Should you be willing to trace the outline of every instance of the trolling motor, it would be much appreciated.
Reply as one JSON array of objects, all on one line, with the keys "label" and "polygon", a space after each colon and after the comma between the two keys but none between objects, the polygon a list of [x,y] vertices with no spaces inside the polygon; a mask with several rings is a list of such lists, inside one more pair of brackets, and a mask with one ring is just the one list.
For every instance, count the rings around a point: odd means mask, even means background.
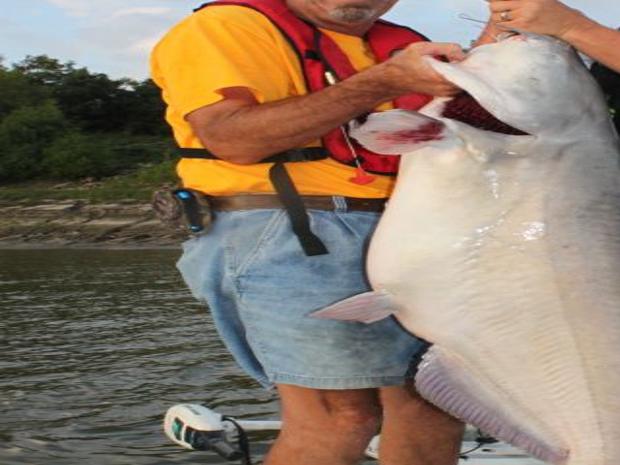
[{"label": "trolling motor", "polygon": [[[207,451],[214,451],[226,460],[242,460],[243,465],[251,465],[248,440],[243,429],[234,419],[221,415],[206,407],[195,404],[179,404],[168,409],[164,419],[164,432],[174,442],[187,449]],[[236,432],[238,433],[238,447],[234,447],[229,441],[229,436]]]}]

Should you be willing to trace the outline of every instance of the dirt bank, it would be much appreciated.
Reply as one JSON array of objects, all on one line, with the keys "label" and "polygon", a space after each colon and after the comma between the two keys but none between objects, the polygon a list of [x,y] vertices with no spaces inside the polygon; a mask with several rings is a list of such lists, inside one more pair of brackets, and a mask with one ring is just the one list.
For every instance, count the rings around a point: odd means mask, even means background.
[{"label": "dirt bank", "polygon": [[178,247],[185,238],[185,234],[168,229],[154,216],[150,205],[132,202],[106,203],[91,204],[82,200],[52,201],[42,201],[35,205],[16,202],[0,202],[0,247],[81,247],[85,246],[98,247]]}]

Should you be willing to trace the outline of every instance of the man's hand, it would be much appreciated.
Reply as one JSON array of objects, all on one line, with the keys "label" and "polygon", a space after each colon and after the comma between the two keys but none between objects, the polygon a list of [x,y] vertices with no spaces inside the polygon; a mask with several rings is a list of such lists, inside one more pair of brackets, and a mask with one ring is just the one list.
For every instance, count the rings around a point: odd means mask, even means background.
[{"label": "man's hand", "polygon": [[452,96],[462,91],[435,71],[428,62],[428,57],[445,57],[450,61],[460,61],[466,56],[458,44],[425,42],[418,42],[411,45],[380,65],[384,73],[383,78],[388,86],[395,90],[397,95],[416,92],[436,96]]},{"label": "man's hand", "polygon": [[579,11],[571,8],[557,0],[486,0],[490,3],[491,21],[501,27],[554,36],[561,39],[575,29],[583,26],[588,22],[587,18]]}]

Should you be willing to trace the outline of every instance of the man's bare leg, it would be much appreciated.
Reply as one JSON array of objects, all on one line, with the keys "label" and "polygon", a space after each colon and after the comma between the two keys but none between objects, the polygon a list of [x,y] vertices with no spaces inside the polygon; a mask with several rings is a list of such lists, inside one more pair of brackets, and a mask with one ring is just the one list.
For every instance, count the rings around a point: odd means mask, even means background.
[{"label": "man's bare leg", "polygon": [[290,385],[277,385],[281,400],[283,426],[281,431],[265,460],[264,465],[356,465],[362,460],[367,444],[378,430],[381,412],[377,389],[343,390],[321,390],[304,388]]},{"label": "man's bare leg", "polygon": [[381,465],[453,465],[457,463],[464,427],[462,423],[433,406],[421,398],[415,391],[413,387],[403,387],[402,386],[380,388],[380,396],[383,407],[383,423],[381,434],[379,457]]}]

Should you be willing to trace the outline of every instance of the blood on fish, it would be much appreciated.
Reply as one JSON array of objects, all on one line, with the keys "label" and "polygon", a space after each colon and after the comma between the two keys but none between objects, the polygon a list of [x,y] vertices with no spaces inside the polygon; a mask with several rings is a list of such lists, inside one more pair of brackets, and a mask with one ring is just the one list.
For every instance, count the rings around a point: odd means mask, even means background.
[{"label": "blood on fish", "polygon": [[442,133],[445,126],[444,124],[438,121],[432,121],[417,128],[400,131],[389,132],[378,134],[377,139],[383,141],[398,143],[407,142],[424,142],[444,139]]}]

